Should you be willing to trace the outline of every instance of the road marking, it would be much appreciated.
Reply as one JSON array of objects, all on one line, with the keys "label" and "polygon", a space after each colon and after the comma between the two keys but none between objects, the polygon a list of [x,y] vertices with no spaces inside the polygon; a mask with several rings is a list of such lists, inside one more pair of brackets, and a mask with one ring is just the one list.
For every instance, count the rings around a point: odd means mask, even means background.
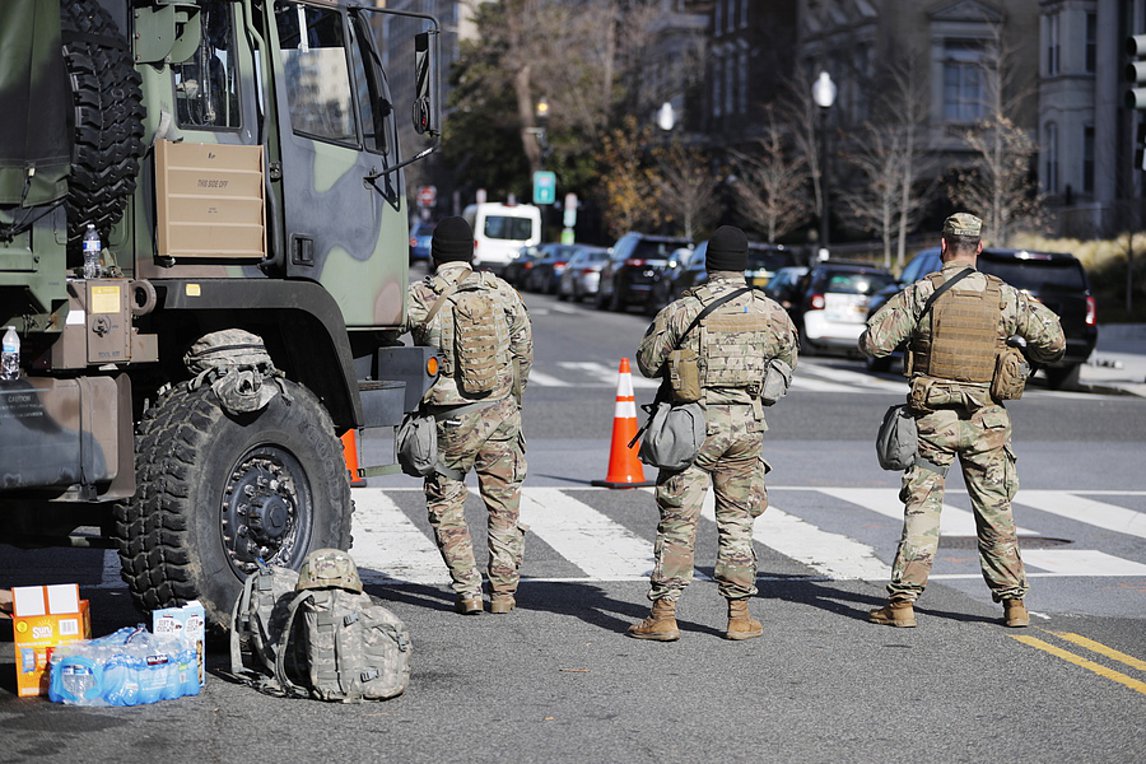
[{"label": "road marking", "polygon": [[583,311],[577,308],[559,303],[555,303],[550,306],[551,311],[568,315],[577,315],[582,313]]},{"label": "road marking", "polygon": [[[753,540],[807,566],[833,580],[855,580],[874,581],[887,580],[891,566],[878,558],[873,548],[843,535],[825,531],[770,504],[753,526]],[[701,515],[715,524],[715,494],[711,489],[706,493]]]},{"label": "road marking", "polygon": [[1146,671],[1146,661],[1137,658],[1075,633],[1052,631],[1049,632],[1064,640],[1071,642],[1140,671]]},{"label": "road marking", "polygon": [[[902,521],[904,516],[903,503],[899,500],[899,489],[869,488],[820,488],[819,491],[843,501],[855,504],[888,517]],[[965,536],[975,537],[977,534],[973,512],[943,503],[940,517],[940,536]],[[1037,532],[1019,528],[1017,532],[1022,536],[1038,536]]]},{"label": "road marking", "polygon": [[1146,538],[1146,514],[1129,509],[1112,505],[1064,492],[1043,490],[1020,490],[1014,499],[1016,503],[1073,520],[1120,533]]},{"label": "road marking", "polygon": [[864,373],[810,363],[805,364],[807,365],[797,368],[797,378],[802,370],[813,369],[819,374],[835,382],[880,390],[903,391],[905,387],[904,381],[892,381],[869,375]]},{"label": "road marking", "polygon": [[361,488],[353,492],[356,505],[353,528],[354,542],[351,551],[364,580],[370,583],[394,583],[399,582],[434,585],[450,583],[450,577],[435,542],[411,521],[407,517],[403,510],[379,488]]},{"label": "road marking", "polygon": [[1014,639],[1027,645],[1043,651],[1070,663],[1090,671],[1098,675],[1123,685],[1146,696],[1146,683],[1089,660],[1083,657],[1034,637],[1026,635],[1008,635]]},{"label": "road marking", "polygon": [[851,386],[813,379],[803,375],[802,377],[798,371],[793,375],[792,384],[792,390],[803,390],[815,392],[832,392],[851,393],[864,392]]},{"label": "road marking", "polygon": [[560,379],[538,371],[536,368],[531,368],[529,375],[529,383],[540,386],[553,387],[572,387],[573,384]]},{"label": "road marking", "polygon": [[597,510],[553,488],[537,488],[522,492],[521,507],[521,520],[548,545],[594,580],[608,581],[646,580],[654,565],[653,545]]},{"label": "road marking", "polygon": [[1086,571],[1085,575],[1095,577],[1146,576],[1146,565],[1113,556],[1097,550],[1077,549],[1033,549],[1020,552],[1024,563],[1054,573],[1067,573],[1073,571]]},{"label": "road marking", "polygon": [[[596,378],[600,383],[614,385],[616,384],[617,370],[598,362],[558,362],[559,367],[584,372]],[[651,380],[637,374],[632,374],[633,387],[640,389],[657,389],[661,384],[659,380]]]}]

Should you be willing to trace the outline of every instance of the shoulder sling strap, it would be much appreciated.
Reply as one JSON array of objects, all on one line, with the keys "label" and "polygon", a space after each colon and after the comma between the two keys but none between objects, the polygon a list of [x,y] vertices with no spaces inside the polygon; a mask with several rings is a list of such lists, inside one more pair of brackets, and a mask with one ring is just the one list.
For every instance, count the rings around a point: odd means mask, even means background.
[{"label": "shoulder sling strap", "polygon": [[448,298],[467,280],[476,273],[471,269],[466,275],[451,283],[443,291],[428,313],[423,325],[428,327]]},{"label": "shoulder sling strap", "polygon": [[745,287],[736,290],[713,301],[707,304],[702,303],[704,306],[702,310],[692,321],[681,335],[675,344],[674,349],[679,350],[688,334],[706,317],[710,314],[717,308],[735,298],[752,291],[751,287]]},{"label": "shoulder sling strap", "polygon": [[920,322],[940,296],[952,287],[958,282],[977,271],[972,268],[968,267],[963,270],[940,285],[926,301],[919,317]]}]

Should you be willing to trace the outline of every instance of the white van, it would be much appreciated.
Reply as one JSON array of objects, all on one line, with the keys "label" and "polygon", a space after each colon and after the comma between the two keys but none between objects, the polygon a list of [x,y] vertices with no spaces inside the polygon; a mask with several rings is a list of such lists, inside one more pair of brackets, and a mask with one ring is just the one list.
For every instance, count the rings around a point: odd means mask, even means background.
[{"label": "white van", "polygon": [[506,204],[493,202],[468,205],[462,215],[474,232],[474,267],[485,267],[500,273],[508,262],[516,257],[523,246],[532,246],[540,243],[542,235],[541,212],[537,206],[525,204]]}]

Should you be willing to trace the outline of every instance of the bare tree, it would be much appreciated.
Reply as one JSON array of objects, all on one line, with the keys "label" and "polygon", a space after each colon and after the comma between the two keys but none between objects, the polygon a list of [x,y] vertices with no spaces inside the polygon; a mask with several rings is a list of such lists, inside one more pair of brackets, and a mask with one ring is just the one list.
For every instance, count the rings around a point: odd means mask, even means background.
[{"label": "bare tree", "polygon": [[621,126],[606,133],[601,143],[601,160],[604,170],[599,190],[602,208],[605,212],[610,234],[617,237],[629,230],[659,226],[661,218],[659,205],[650,202],[660,185],[660,178],[655,167],[647,161],[645,148],[651,144],[650,128],[638,128],[636,118],[629,114],[622,122]]},{"label": "bare tree", "polygon": [[674,140],[661,155],[658,162],[659,174],[658,200],[665,213],[665,222],[676,223],[681,227],[686,238],[693,240],[698,229],[706,228],[716,213],[715,196],[716,181],[703,154],[697,149],[683,145],[679,140]]},{"label": "bare tree", "polygon": [[738,205],[745,217],[761,224],[769,244],[805,223],[811,210],[807,192],[806,158],[800,153],[792,151],[786,144],[784,131],[776,119],[775,107],[769,104],[765,109],[767,117],[763,135],[758,144],[759,152],[752,154],[736,154],[738,179],[733,187]]},{"label": "bare tree", "polygon": [[821,131],[819,108],[811,98],[812,82],[804,68],[797,66],[789,84],[788,90],[782,106],[781,121],[787,125],[796,151],[802,160],[812,184],[813,208],[817,216],[824,216],[826,208],[824,194],[819,137]]},{"label": "bare tree", "polygon": [[964,136],[974,156],[973,165],[959,171],[951,190],[953,200],[980,215],[994,241],[1005,246],[1017,228],[1024,224],[1038,225],[1044,213],[1043,199],[1031,174],[1031,162],[1039,150],[1035,139],[1015,122],[1015,115],[1030,92],[1013,88],[1016,72],[1013,49],[1006,45],[998,27],[981,66],[985,86],[986,102],[983,116]]},{"label": "bare tree", "polygon": [[849,164],[859,173],[860,182],[852,185],[842,194],[843,202],[854,223],[861,229],[879,236],[882,240],[885,267],[890,267],[892,241],[902,197],[905,131],[897,124],[886,122],[867,123],[863,126],[860,139],[848,155]]},{"label": "bare tree", "polygon": [[919,67],[919,53],[911,50],[890,65],[884,105],[889,119],[894,119],[901,134],[901,152],[898,208],[896,212],[896,269],[902,270],[905,258],[907,234],[917,227],[933,188],[920,189],[922,179],[930,175],[931,163],[925,150],[925,132],[929,117],[929,83]]}]

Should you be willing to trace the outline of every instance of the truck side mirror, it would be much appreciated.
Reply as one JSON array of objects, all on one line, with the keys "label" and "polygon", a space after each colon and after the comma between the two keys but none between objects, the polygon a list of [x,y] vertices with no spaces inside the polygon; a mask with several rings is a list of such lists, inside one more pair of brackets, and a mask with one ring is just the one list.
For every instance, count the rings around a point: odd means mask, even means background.
[{"label": "truck side mirror", "polygon": [[426,32],[415,34],[415,92],[412,115],[414,129],[419,134],[438,133],[440,124],[437,84],[430,81],[436,78],[437,71],[430,65],[437,60],[436,50],[437,36]]}]

